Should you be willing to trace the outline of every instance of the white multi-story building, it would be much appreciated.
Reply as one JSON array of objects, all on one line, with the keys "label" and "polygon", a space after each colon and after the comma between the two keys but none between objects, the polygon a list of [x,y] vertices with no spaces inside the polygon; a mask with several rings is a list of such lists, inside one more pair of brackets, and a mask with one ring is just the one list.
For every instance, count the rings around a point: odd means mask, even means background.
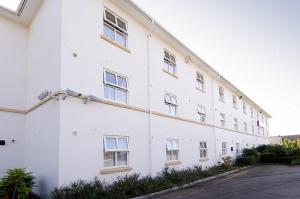
[{"label": "white multi-story building", "polygon": [[102,179],[110,180],[126,174],[137,173],[144,175],[155,175],[165,167],[183,168],[198,165],[205,167],[216,165],[225,155],[235,157],[243,148],[268,143],[268,120],[271,116],[163,28],[151,17],[129,0],[19,0],[20,4],[15,7],[0,9],[0,89],[1,93],[0,104],[0,172],[8,168],[25,167],[37,177],[37,192],[48,193],[56,186],[67,184],[78,179],[89,180],[96,176]]}]

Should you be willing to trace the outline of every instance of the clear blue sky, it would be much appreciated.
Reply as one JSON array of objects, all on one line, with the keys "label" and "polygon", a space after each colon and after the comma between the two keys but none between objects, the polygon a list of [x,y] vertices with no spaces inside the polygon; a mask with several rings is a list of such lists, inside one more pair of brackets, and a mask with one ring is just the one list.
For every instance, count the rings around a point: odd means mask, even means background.
[{"label": "clear blue sky", "polygon": [[135,0],[133,1],[143,9],[214,68],[229,80],[272,115],[270,122],[270,135],[276,135],[293,134],[300,133],[299,125],[300,121],[300,11],[300,0],[202,0]]}]

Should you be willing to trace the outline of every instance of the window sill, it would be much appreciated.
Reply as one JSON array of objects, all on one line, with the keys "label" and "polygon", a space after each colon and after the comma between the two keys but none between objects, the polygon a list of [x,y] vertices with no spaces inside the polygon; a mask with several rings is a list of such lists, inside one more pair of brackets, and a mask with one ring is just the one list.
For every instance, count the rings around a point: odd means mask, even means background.
[{"label": "window sill", "polygon": [[177,77],[176,75],[171,73],[164,69],[163,68],[163,72],[167,73],[168,74],[177,79],[178,79],[178,75]]},{"label": "window sill", "polygon": [[206,91],[201,89],[197,87],[196,88],[196,89],[204,93],[206,93]]},{"label": "window sill", "polygon": [[208,158],[200,158],[199,161],[200,162],[208,161],[210,159]]},{"label": "window sill", "polygon": [[103,35],[101,35],[101,38],[110,43],[116,46],[125,51],[129,53],[131,53],[131,51],[127,48],[120,45],[114,41],[110,39]]},{"label": "window sill", "polygon": [[165,166],[170,166],[177,165],[181,164],[181,162],[177,160],[175,161],[167,161],[165,164]]},{"label": "window sill", "polygon": [[126,166],[122,167],[118,167],[114,168],[113,167],[109,168],[105,168],[101,170],[100,169],[100,174],[107,174],[120,172],[124,172],[131,171],[132,169],[132,167]]}]

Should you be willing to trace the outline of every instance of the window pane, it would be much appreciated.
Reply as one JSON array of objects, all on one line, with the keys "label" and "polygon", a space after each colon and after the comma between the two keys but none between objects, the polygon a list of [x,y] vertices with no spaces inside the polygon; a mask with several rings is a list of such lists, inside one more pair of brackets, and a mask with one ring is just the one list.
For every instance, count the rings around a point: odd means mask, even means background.
[{"label": "window pane", "polygon": [[164,61],[164,68],[167,72],[168,71],[170,70],[168,69],[169,67],[169,63],[166,61]]},{"label": "window pane", "polygon": [[172,104],[177,104],[177,98],[175,96],[171,96],[171,100]]},{"label": "window pane", "polygon": [[178,150],[179,149],[178,142],[179,141],[174,141],[172,142],[173,148],[174,150]]},{"label": "window pane", "polygon": [[172,150],[173,148],[171,140],[167,140],[166,147],[167,147],[166,150]]},{"label": "window pane", "polygon": [[205,141],[204,144],[204,148],[207,148],[207,145]]},{"label": "window pane", "polygon": [[104,155],[104,167],[110,167],[115,166],[115,152],[105,152]]},{"label": "window pane", "polygon": [[116,24],[116,20],[114,15],[107,10],[105,10],[106,19],[111,22],[115,24]]},{"label": "window pane", "polygon": [[167,161],[171,161],[172,159],[172,152],[170,151],[166,151],[166,157]]},{"label": "window pane", "polygon": [[175,116],[176,114],[176,106],[169,105],[169,113],[170,115]]},{"label": "window pane", "polygon": [[114,29],[105,24],[104,25],[104,31],[103,29],[104,36],[105,36],[110,39],[114,41],[115,39],[115,33]]},{"label": "window pane", "polygon": [[117,18],[117,23],[120,28],[126,31],[127,30],[126,25],[126,23],[121,20]]},{"label": "window pane", "polygon": [[116,89],[116,101],[123,102],[123,103],[127,103],[127,91],[123,91],[123,90]]},{"label": "window pane", "polygon": [[126,36],[122,34],[117,31],[116,36],[116,42],[122,46],[126,47]]},{"label": "window pane", "polygon": [[128,148],[127,138],[118,138],[118,149],[123,149],[121,150],[125,149],[129,149]]},{"label": "window pane", "polygon": [[166,59],[170,60],[170,56],[168,52],[164,51],[165,57]]},{"label": "window pane", "polygon": [[109,83],[116,85],[116,75],[107,71],[105,72],[106,82]]},{"label": "window pane", "polygon": [[175,66],[174,66],[170,64],[169,67],[169,72],[173,74],[175,74]]},{"label": "window pane", "polygon": [[173,55],[170,55],[170,58],[173,63],[176,63],[175,58]]},{"label": "window pane", "polygon": [[168,103],[172,103],[171,96],[169,95],[165,95],[165,102]]},{"label": "window pane", "polygon": [[106,140],[106,149],[109,150],[113,150],[117,149],[117,145],[116,140],[115,138],[105,138]]},{"label": "window pane", "polygon": [[115,100],[115,89],[113,88],[108,86],[104,86],[104,96],[106,99]]},{"label": "window pane", "polygon": [[123,166],[128,164],[127,161],[128,163],[127,158],[128,152],[117,152],[117,166]]},{"label": "window pane", "polygon": [[176,150],[177,151],[172,151],[172,160],[178,160],[178,151]]},{"label": "window pane", "polygon": [[118,82],[118,86],[125,88],[127,88],[127,83],[126,78],[119,76],[117,76]]}]

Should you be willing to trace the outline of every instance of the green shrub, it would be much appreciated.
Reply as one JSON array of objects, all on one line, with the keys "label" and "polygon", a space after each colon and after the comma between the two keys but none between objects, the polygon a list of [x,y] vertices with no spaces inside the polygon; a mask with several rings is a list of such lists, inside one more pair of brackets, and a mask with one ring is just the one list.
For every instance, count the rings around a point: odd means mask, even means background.
[{"label": "green shrub", "polygon": [[28,198],[29,195],[32,189],[35,184],[34,181],[35,177],[32,176],[32,173],[28,173],[24,170],[26,169],[21,169],[15,168],[17,169],[8,169],[6,172],[6,176],[3,177],[0,181],[0,198],[4,198],[8,197],[9,198],[24,199]]},{"label": "green shrub", "polygon": [[226,156],[228,157],[223,157],[222,159],[223,161],[222,166],[226,169],[231,169],[232,167],[232,160],[231,156]]},{"label": "green shrub", "polygon": [[263,153],[267,151],[267,145],[261,145],[257,147],[256,146],[256,150],[261,153]]},{"label": "green shrub", "polygon": [[253,165],[257,163],[257,157],[255,156],[244,156],[237,158],[236,163],[238,165]]},{"label": "green shrub", "polygon": [[276,159],[277,164],[278,163],[281,163],[290,164],[293,157],[291,156],[286,156],[284,157],[280,157]]},{"label": "green shrub", "polygon": [[290,150],[289,153],[289,154],[294,156],[299,155],[300,155],[300,148],[294,148]]},{"label": "green shrub", "polygon": [[299,158],[295,158],[291,160],[291,165],[300,165],[300,158],[298,157]]},{"label": "green shrub", "polygon": [[117,180],[110,184],[105,183],[100,181],[97,178],[90,182],[79,181],[71,184],[72,185],[56,188],[51,194],[51,199],[71,199],[75,198],[84,199],[88,198],[91,199],[101,198],[106,199],[114,199],[116,198],[121,199],[130,198],[147,194],[159,191],[173,187],[178,186],[201,179],[207,177],[219,174],[229,170],[227,167],[221,166],[217,166],[206,169],[208,170],[203,170],[199,165],[194,167],[181,170],[171,169],[165,168],[159,175],[155,177],[147,176],[141,178],[139,174],[135,174],[118,178]]},{"label": "green shrub", "polygon": [[277,155],[276,153],[262,153],[260,156],[260,161],[263,163],[276,163]]},{"label": "green shrub", "polygon": [[256,149],[255,148],[249,149],[245,148],[242,153],[242,156],[258,156],[258,153]]}]

